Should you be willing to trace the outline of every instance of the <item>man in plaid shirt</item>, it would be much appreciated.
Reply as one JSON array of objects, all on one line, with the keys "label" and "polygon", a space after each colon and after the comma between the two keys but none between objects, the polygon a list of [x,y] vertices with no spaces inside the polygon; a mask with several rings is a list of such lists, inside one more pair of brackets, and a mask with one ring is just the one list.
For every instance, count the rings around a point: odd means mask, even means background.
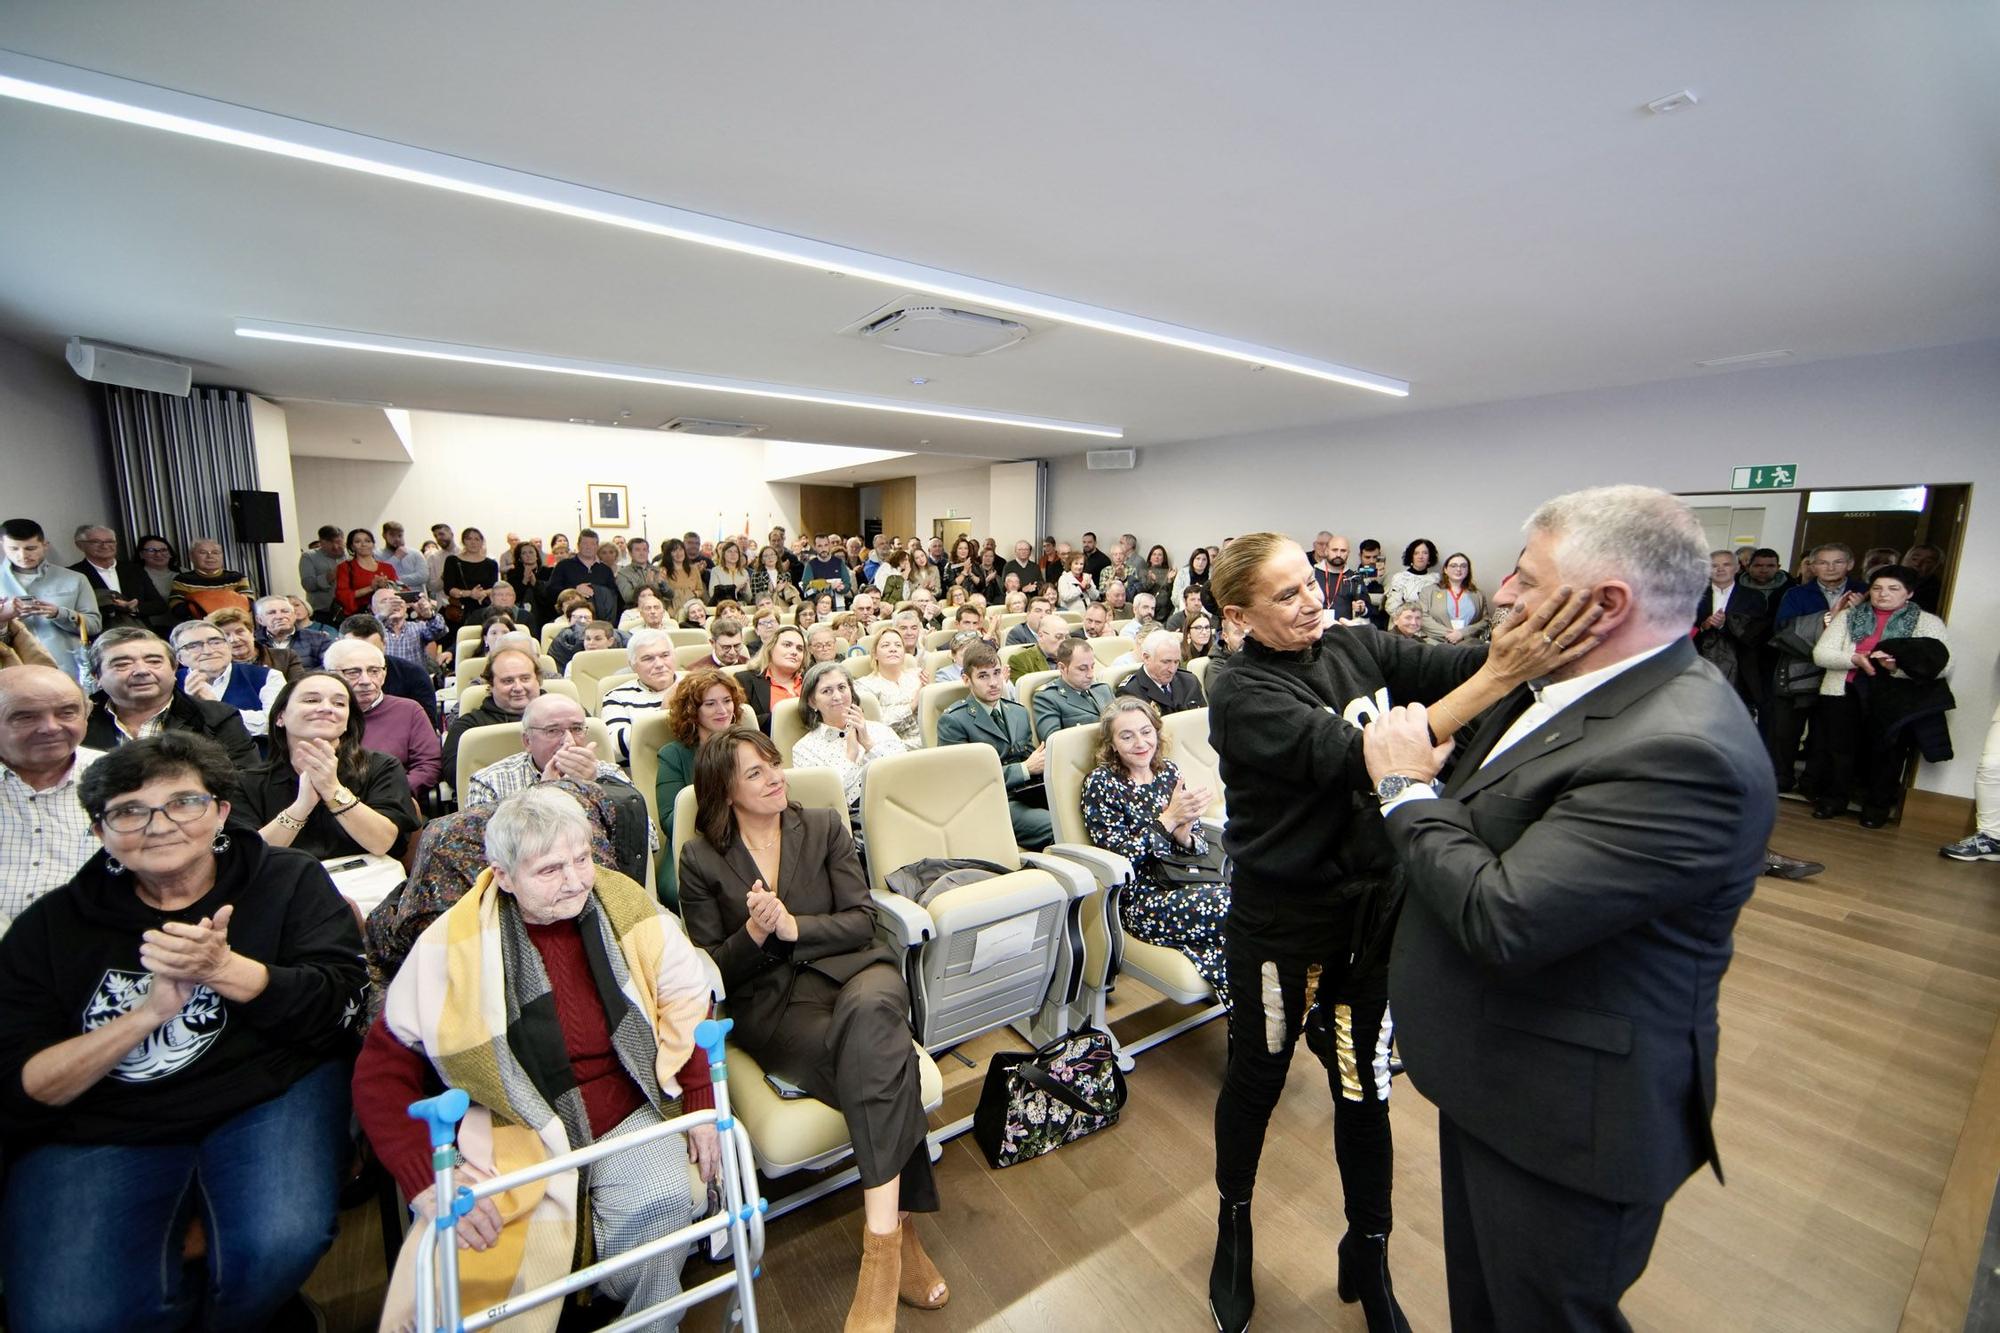
[{"label": "man in plaid shirt", "polygon": [[443,639],[448,631],[445,621],[426,595],[417,597],[416,614],[413,619],[403,593],[395,588],[378,588],[371,597],[370,610],[383,626],[384,652],[429,670],[431,664],[425,653],[425,646]]}]

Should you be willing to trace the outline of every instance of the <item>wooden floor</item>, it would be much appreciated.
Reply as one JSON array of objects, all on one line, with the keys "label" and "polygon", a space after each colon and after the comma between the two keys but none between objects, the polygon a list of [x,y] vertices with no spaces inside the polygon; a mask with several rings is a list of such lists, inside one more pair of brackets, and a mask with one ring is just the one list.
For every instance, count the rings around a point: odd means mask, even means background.
[{"label": "wooden floor", "polygon": [[[1963,803],[1913,809],[1900,827],[1870,833],[1849,820],[1821,825],[1786,803],[1774,845],[1828,863],[1826,874],[1794,884],[1764,878],[1737,928],[1737,957],[1724,985],[1718,1133],[1729,1185],[1699,1175],[1671,1202],[1651,1266],[1624,1307],[1636,1327],[1663,1330],[1798,1330],[1802,1333],[1960,1330],[2000,1162],[2000,865],[1946,862],[1934,849],[1965,832]],[[1223,1027],[1213,1022],[1141,1056],[1121,1125],[1024,1167],[991,1172],[968,1137],[947,1144],[938,1172],[946,1210],[921,1222],[922,1236],[954,1289],[946,1310],[902,1315],[905,1330],[1201,1330],[1213,1226],[1211,1109],[1223,1055]],[[1341,1229],[1325,1075],[1302,1047],[1266,1149],[1257,1204],[1259,1329],[1363,1328],[1359,1312],[1334,1299],[1332,1253]],[[757,1292],[766,1328],[839,1330],[859,1259],[858,1197],[851,1190],[777,1221]],[[1398,1294],[1417,1330],[1447,1328],[1433,1109],[1400,1081],[1394,1095],[1397,1227],[1390,1251]],[[339,1330],[369,1328],[381,1289],[379,1237],[371,1212],[357,1209],[313,1283]],[[965,1112],[977,1074],[951,1064],[947,1116]],[[716,1329],[712,1311],[696,1311],[684,1328]],[[1150,1021],[1139,1013],[1116,1024],[1128,1038]]]}]

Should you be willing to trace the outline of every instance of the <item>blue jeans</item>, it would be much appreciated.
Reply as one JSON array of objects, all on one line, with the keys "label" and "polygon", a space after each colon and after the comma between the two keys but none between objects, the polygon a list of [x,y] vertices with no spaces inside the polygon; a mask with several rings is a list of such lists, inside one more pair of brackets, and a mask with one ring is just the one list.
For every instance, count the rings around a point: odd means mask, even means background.
[{"label": "blue jeans", "polygon": [[[349,1066],[331,1060],[302,1077],[284,1093],[234,1116],[194,1143],[151,1146],[54,1144],[35,1149],[11,1164],[0,1209],[0,1242],[9,1328],[14,1333],[180,1330],[194,1323],[211,1330],[259,1330],[300,1287],[334,1239],[341,1179],[349,1154]],[[191,1281],[181,1256],[186,1229],[197,1208],[207,1235],[206,1284]]]}]

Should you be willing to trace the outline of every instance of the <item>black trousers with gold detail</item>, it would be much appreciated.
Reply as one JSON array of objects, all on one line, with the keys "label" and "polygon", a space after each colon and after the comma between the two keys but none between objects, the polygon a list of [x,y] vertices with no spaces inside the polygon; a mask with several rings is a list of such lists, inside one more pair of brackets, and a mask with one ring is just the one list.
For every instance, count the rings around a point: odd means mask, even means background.
[{"label": "black trousers with gold detail", "polygon": [[1239,887],[1224,934],[1231,997],[1228,1062],[1216,1109],[1216,1184],[1223,1200],[1250,1199],[1269,1122],[1282,1091],[1298,1039],[1310,1028],[1309,1045],[1325,1064],[1334,1105],[1334,1152],[1342,1183],[1348,1229],[1367,1235],[1390,1231],[1393,1154],[1388,1108],[1392,1020],[1388,1010],[1386,951],[1358,972],[1348,962],[1354,924],[1351,909],[1342,906],[1311,920],[1287,911],[1273,912]]}]

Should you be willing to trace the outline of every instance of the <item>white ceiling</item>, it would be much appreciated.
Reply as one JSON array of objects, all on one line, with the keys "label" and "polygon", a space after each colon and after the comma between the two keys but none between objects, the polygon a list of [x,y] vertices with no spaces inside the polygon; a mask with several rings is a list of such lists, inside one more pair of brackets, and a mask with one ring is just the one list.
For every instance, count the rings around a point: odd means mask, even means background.
[{"label": "white ceiling", "polygon": [[[1694,360],[1783,347],[1807,361],[2000,335],[1999,6],[1931,0],[1694,0],[1674,5],[1575,3],[1225,6],[1182,0],[964,7],[925,3],[612,6],[352,0],[339,5],[97,2],[0,10],[0,48],[1209,330],[1413,381],[1405,401],[1073,327],[1045,326],[1024,345],[971,361],[910,356],[835,335],[896,289],[28,105],[0,100],[0,330],[52,351],[75,332],[191,358],[198,378],[275,395],[557,419],[710,415],[765,422],[768,436],[1002,459],[1101,445],[1083,437],[254,342],[231,335],[242,316],[1121,424],[1136,446],[1703,374]],[[1686,86],[1701,95],[1696,109],[1655,118],[1642,103]]]}]

